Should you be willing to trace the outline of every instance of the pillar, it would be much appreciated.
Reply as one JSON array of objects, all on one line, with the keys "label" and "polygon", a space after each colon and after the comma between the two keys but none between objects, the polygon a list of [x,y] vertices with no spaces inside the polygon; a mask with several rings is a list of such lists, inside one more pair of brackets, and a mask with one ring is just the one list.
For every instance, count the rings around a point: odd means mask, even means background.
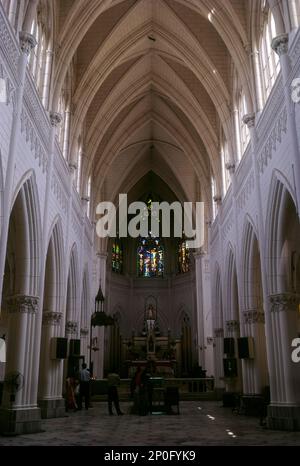
[{"label": "pillar", "polygon": [[36,381],[33,375],[33,360],[32,343],[35,337],[34,332],[36,315],[39,307],[39,298],[35,296],[17,294],[7,298],[7,307],[9,315],[8,322],[8,335],[6,371],[5,378],[13,380],[12,386],[6,385],[4,390],[2,404],[0,411],[0,432],[4,434],[17,434],[38,432],[41,431],[41,414],[36,401],[32,388]]},{"label": "pillar", "polygon": [[26,32],[20,32],[19,36],[20,40],[20,46],[21,52],[19,57],[17,73],[19,82],[19,85],[16,91],[16,102],[13,111],[11,131],[8,154],[8,161],[3,193],[3,205],[6,206],[3,213],[1,237],[0,242],[0,295],[2,295],[4,270],[5,264],[10,215],[13,190],[15,163],[18,139],[20,134],[21,114],[23,103],[24,88],[26,75],[26,69],[28,56],[36,44],[35,38],[30,34]]},{"label": "pillar", "polygon": [[298,364],[292,361],[291,357],[292,349],[292,340],[297,337],[297,322],[300,299],[299,295],[287,292],[270,295],[272,325],[274,334],[275,345],[274,352],[275,350],[276,373],[278,381],[277,399],[272,399],[268,411],[268,415],[267,424],[270,428],[286,430],[300,430],[300,394],[299,390],[300,382],[300,373]]}]

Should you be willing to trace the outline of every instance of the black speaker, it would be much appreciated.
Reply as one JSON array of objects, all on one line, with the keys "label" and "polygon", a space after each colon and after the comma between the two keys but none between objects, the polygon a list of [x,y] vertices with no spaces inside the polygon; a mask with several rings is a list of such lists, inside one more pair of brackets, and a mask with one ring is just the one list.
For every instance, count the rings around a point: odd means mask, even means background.
[{"label": "black speaker", "polygon": [[254,357],[254,344],[253,337],[240,337],[242,338],[238,338],[238,357],[241,359],[253,359]]},{"label": "black speaker", "polygon": [[67,338],[57,337],[53,337],[51,338],[50,349],[50,355],[51,359],[66,359],[67,357],[67,345],[68,341]]},{"label": "black speaker", "polygon": [[224,354],[226,354],[229,356],[234,356],[235,354],[235,343],[234,338],[230,337],[228,338],[224,338]]},{"label": "black speaker", "polygon": [[80,354],[80,339],[70,339],[69,346],[69,355],[72,356],[79,356]]},{"label": "black speaker", "polygon": [[237,359],[235,358],[229,358],[225,359],[224,357],[223,361],[224,373],[224,377],[229,377],[227,378],[233,377],[237,377]]}]

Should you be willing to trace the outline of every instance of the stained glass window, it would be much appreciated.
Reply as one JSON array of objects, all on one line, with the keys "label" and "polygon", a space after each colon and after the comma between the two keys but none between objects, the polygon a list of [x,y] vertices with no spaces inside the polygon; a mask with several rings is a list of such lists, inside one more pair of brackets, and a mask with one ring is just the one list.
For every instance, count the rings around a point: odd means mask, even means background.
[{"label": "stained glass window", "polygon": [[190,255],[189,247],[188,246],[185,240],[181,240],[179,243],[178,250],[178,265],[179,273],[185,273],[189,271]]},{"label": "stained glass window", "polygon": [[138,247],[137,253],[138,267],[138,275],[142,277],[162,277],[164,270],[164,251],[162,247],[158,238],[148,237],[150,238],[141,238],[140,243]]},{"label": "stained glass window", "polygon": [[122,247],[120,241],[116,239],[113,244],[112,249],[112,269],[114,272],[121,273],[123,272],[123,252]]}]

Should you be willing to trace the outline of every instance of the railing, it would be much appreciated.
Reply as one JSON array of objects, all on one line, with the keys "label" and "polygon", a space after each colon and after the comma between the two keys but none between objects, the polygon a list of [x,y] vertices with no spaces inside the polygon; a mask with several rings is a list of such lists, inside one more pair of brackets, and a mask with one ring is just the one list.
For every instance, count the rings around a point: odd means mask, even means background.
[{"label": "railing", "polygon": [[[188,400],[197,399],[203,396],[209,395],[212,397],[214,393],[214,378],[164,378],[162,381],[162,388],[173,387],[178,387],[180,400]],[[106,400],[107,394],[107,379],[97,379],[92,381],[91,394],[95,399],[101,401]],[[125,400],[130,400],[130,389],[131,379],[121,379],[118,389],[120,399]]]}]

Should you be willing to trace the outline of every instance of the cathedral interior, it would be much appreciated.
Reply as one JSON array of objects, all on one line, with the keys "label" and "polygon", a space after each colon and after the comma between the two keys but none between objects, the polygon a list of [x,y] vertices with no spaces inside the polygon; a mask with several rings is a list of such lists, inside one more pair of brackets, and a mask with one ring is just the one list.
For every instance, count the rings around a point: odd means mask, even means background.
[{"label": "cathedral interior", "polygon": [[[79,372],[83,363],[89,366],[92,404],[105,401],[103,386],[110,372],[121,375],[120,396],[123,400],[137,368],[149,369],[156,383],[175,388],[184,404],[179,431],[185,427],[183,411],[190,420],[197,399],[234,408],[237,400],[245,406],[245,418],[264,404],[264,427],[271,432],[288,432],[282,442],[300,444],[300,367],[300,0],[0,0],[0,434],[37,435],[48,421],[66,416],[66,379]],[[200,226],[202,231],[200,244],[190,241]]]}]

